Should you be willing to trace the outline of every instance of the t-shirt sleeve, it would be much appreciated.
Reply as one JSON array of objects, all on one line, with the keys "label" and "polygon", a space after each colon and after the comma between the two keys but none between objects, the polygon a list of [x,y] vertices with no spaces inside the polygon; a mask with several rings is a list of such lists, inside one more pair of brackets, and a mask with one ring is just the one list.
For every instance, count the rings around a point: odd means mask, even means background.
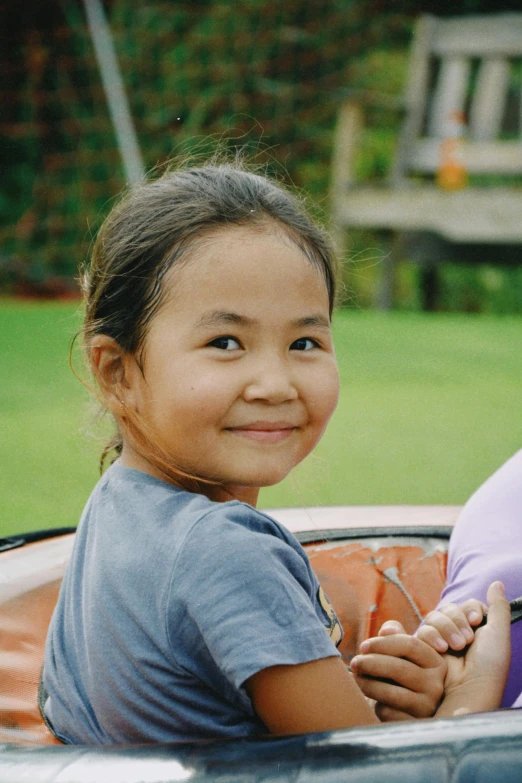
[{"label": "t-shirt sleeve", "polygon": [[[317,602],[320,589],[304,551],[278,535],[276,526],[260,513],[242,504],[211,512],[196,525],[186,539],[175,564],[169,605],[171,634],[176,633],[175,627],[188,638],[192,635],[203,643],[218,668],[236,689],[255,673],[273,665],[303,663],[339,654],[327,630],[331,620]],[[250,527],[238,524],[237,515],[252,515]]]}]

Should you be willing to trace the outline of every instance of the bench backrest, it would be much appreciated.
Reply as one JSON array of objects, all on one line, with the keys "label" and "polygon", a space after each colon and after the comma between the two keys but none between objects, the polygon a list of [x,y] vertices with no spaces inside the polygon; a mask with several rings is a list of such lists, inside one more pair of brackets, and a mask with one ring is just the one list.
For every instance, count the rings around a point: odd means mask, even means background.
[{"label": "bench backrest", "polygon": [[406,115],[399,142],[394,174],[396,184],[410,173],[432,174],[439,167],[441,139],[455,136],[455,125],[462,122],[465,142],[462,146],[463,163],[470,174],[489,174],[518,175],[522,173],[522,12],[490,15],[443,18],[426,15],[419,18],[414,35],[405,100]]}]

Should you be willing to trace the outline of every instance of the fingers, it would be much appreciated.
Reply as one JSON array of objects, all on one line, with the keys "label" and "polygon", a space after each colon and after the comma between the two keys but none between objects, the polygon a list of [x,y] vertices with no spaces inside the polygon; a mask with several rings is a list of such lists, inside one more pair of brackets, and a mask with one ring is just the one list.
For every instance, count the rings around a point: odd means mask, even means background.
[{"label": "fingers", "polygon": [[474,641],[467,651],[465,656],[458,658],[446,655],[447,671],[445,683],[445,699],[442,706],[462,703],[473,711],[480,711],[497,708],[501,702],[510,663],[510,622],[511,618],[510,607],[505,597],[502,583],[496,582],[489,586],[487,595],[488,605],[488,623],[477,629]]},{"label": "fingers", "polygon": [[[352,662],[366,659],[365,667],[370,665],[368,660],[369,654],[383,656],[392,656],[398,659],[404,659],[413,663],[422,668],[438,668],[441,664],[441,657],[428,645],[421,640],[407,634],[402,633],[375,637],[363,641],[360,647],[361,656],[357,656]],[[387,676],[382,674],[375,674],[367,671],[363,673],[375,676]]]},{"label": "fingers", "polygon": [[469,599],[462,604],[461,608],[466,616],[470,626],[476,626],[480,624],[484,616],[487,612],[487,605],[477,599]]},{"label": "fingers", "polygon": [[488,619],[487,623],[489,627],[499,634],[500,639],[509,639],[510,635],[511,612],[509,603],[505,596],[505,591],[502,582],[498,581],[491,584],[487,591],[488,611]]},{"label": "fingers", "polygon": [[417,632],[417,637],[422,641],[428,645],[434,650],[441,654],[447,651],[449,645],[445,640],[437,628],[431,625],[422,625]]},{"label": "fingers", "polygon": [[422,716],[413,716],[408,713],[378,702],[375,707],[375,713],[381,722],[394,722],[412,720],[412,717],[431,717],[430,715]]},{"label": "fingers", "polygon": [[389,620],[384,622],[379,631],[377,636],[381,636],[397,634],[405,634],[406,632],[402,624],[398,621],[393,620]]},{"label": "fingers", "polygon": [[417,633],[417,637],[439,652],[444,652],[449,647],[454,650],[462,650],[474,640],[474,633],[469,620],[475,625],[480,624],[484,611],[483,605],[479,600],[471,599],[461,606],[451,603],[441,608],[428,614],[424,624]]},{"label": "fingers", "polygon": [[431,717],[436,710],[442,696],[446,669],[446,664],[443,658],[429,646],[417,638],[404,634],[394,633],[365,640],[361,645],[361,654],[354,657],[350,664],[358,685],[366,696],[381,704],[380,710],[387,720],[405,720],[405,715],[418,718]]},{"label": "fingers", "polygon": [[[365,696],[376,701],[381,705],[378,714],[387,715],[386,720],[406,719],[398,717],[397,712],[403,713],[412,717],[422,718],[431,717],[436,710],[443,693],[444,669],[423,669],[407,661],[402,661],[384,656],[367,656],[374,659],[368,667],[362,665],[353,668],[357,684]],[[384,673],[394,679],[380,679],[361,675],[367,670]]]},{"label": "fingers", "polygon": [[425,676],[427,671],[439,668],[439,666],[423,667],[404,659],[392,656],[373,654],[357,656],[351,662],[351,669],[357,677],[367,677],[372,678],[371,683],[364,692],[369,697],[378,701],[386,701],[382,696],[380,688],[382,684],[387,684],[383,692],[387,692],[389,683],[407,688],[417,693],[421,692],[426,686]]}]

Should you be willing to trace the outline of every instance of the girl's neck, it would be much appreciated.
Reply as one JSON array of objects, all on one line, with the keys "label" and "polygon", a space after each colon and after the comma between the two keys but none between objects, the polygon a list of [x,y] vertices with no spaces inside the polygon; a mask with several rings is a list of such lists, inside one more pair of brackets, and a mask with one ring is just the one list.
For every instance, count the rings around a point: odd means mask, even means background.
[{"label": "girl's neck", "polygon": [[[255,508],[257,503],[259,492],[259,487],[239,486],[225,486],[209,485],[201,484],[201,493],[214,502],[224,502],[235,500],[247,503]],[[166,481],[165,475],[149,461],[125,443],[119,461],[122,466],[135,469],[148,474],[163,481]],[[183,488],[181,480],[179,486]]]},{"label": "girl's neck", "polygon": [[237,500],[248,504],[256,508],[259,492],[259,488],[255,487],[235,486],[218,487],[209,485],[202,493],[211,500],[217,502],[224,502],[232,500]]}]

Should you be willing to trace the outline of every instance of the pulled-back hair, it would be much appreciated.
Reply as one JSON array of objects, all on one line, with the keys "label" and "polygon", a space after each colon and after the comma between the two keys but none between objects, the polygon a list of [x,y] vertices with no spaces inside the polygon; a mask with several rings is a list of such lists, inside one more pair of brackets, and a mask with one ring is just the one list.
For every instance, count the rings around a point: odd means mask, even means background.
[{"label": "pulled-back hair", "polygon": [[[248,170],[239,162],[227,162],[168,171],[158,179],[142,183],[130,190],[112,210],[102,226],[95,241],[90,265],[83,277],[85,312],[83,335],[86,348],[95,335],[103,334],[112,337],[125,352],[134,354],[139,362],[148,327],[163,300],[164,290],[162,283],[166,274],[213,231],[233,226],[248,226],[255,230],[275,229],[288,237],[322,273],[327,287],[331,316],[335,300],[335,262],[331,244],[325,231],[310,218],[302,200],[266,177]],[[153,447],[137,422],[125,420],[138,447],[149,454]],[[102,453],[102,463],[110,450],[121,451],[122,441],[119,430]],[[167,476],[166,455],[156,454],[155,461]]]}]

